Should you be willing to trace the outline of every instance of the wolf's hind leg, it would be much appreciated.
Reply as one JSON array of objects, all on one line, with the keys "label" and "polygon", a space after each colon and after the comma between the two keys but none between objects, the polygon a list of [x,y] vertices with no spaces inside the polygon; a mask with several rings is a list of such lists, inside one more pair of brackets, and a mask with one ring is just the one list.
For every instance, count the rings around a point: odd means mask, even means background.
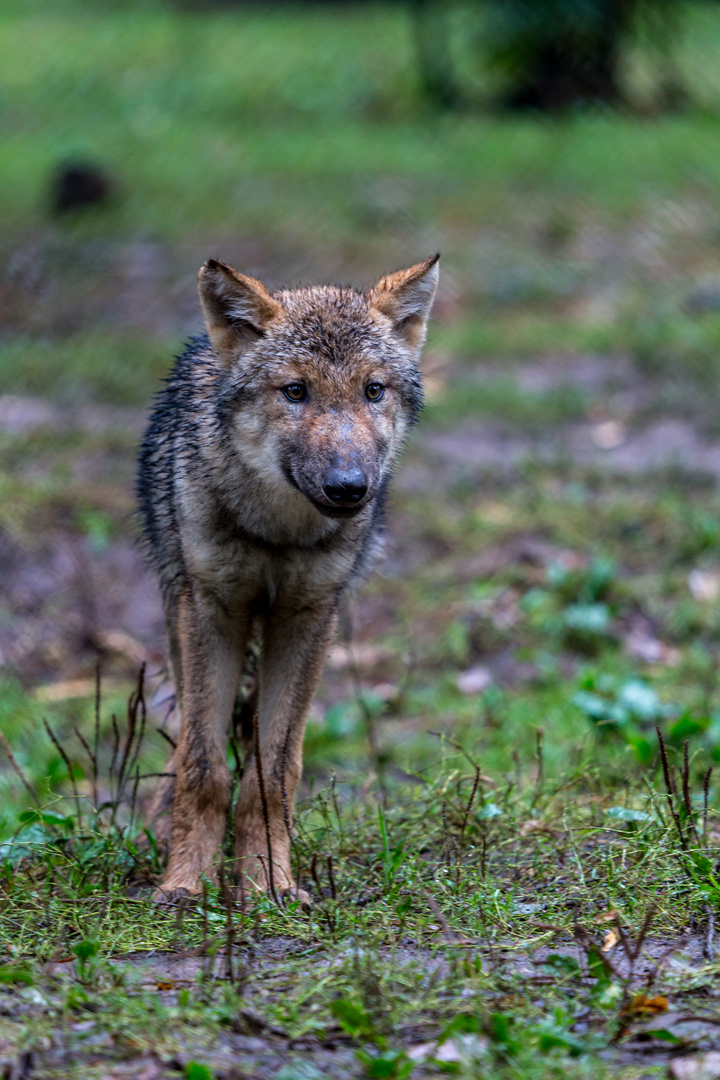
[{"label": "wolf's hind leg", "polygon": [[201,874],[214,875],[214,861],[224,833],[230,794],[231,778],[227,763],[227,740],[239,675],[240,661],[247,637],[247,627],[232,625],[210,600],[192,595],[189,589],[181,598],[178,607],[177,632],[181,671],[181,730],[175,757],[176,784],[172,820],[172,834],[170,860],[164,882],[156,894],[159,901],[199,892]]},{"label": "wolf's hind leg", "polygon": [[296,791],[302,772],[302,747],[308,709],[317,686],[338,620],[333,606],[322,610],[275,610],[266,624],[259,670],[259,702],[255,720],[260,751],[265,807],[263,803],[254,744],[248,738],[248,751],[235,816],[235,853],[242,892],[267,891],[272,884],[278,892],[297,889],[290,865],[290,838],[287,819],[292,816]]}]

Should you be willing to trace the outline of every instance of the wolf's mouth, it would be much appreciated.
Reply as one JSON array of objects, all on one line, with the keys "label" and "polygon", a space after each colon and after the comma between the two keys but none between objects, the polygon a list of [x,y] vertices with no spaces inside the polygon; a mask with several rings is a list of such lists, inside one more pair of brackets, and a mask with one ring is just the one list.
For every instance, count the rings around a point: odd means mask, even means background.
[{"label": "wolf's mouth", "polygon": [[369,500],[364,500],[361,505],[341,506],[334,506],[323,503],[306,494],[307,498],[318,511],[328,518],[337,519],[343,519],[352,518],[358,515],[368,504]]}]

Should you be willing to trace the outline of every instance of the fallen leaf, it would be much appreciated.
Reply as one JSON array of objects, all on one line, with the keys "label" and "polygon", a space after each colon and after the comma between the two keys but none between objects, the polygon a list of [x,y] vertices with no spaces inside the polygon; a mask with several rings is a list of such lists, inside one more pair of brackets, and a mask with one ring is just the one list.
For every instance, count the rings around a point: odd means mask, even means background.
[{"label": "fallen leaf", "polygon": [[165,991],[173,989],[175,985],[173,981],[158,981],[156,984],[158,990]]},{"label": "fallen leaf", "polygon": [[636,1016],[651,1015],[657,1015],[668,1011],[668,999],[663,995],[658,995],[651,997],[643,993],[637,993],[621,1012],[624,1019],[629,1019]]},{"label": "fallen leaf", "polygon": [[594,920],[596,924],[602,924],[617,921],[619,920],[619,912],[615,907],[597,915]]},{"label": "fallen leaf", "polygon": [[616,946],[619,940],[619,935],[616,929],[610,929],[607,933],[604,938],[601,950],[602,953],[608,953]]}]

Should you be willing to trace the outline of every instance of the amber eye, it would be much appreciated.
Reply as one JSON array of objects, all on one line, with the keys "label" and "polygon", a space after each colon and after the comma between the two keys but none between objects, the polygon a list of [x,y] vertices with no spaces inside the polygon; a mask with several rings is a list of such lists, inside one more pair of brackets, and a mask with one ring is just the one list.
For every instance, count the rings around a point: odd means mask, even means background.
[{"label": "amber eye", "polygon": [[299,402],[305,400],[307,393],[305,385],[301,383],[295,382],[288,385],[282,388],[282,391],[289,400],[295,402]]},{"label": "amber eye", "polygon": [[374,402],[380,401],[383,396],[385,387],[384,385],[378,382],[372,382],[366,386],[366,396],[369,401]]}]

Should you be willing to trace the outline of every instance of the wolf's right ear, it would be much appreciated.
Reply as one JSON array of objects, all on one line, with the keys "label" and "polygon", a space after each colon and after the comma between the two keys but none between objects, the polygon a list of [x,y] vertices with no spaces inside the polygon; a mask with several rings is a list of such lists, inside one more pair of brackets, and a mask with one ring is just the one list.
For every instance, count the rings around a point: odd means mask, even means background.
[{"label": "wolf's right ear", "polygon": [[437,287],[439,253],[428,257],[424,262],[383,277],[368,295],[369,307],[392,321],[394,333],[407,345],[419,352],[425,339],[427,322]]},{"label": "wolf's right ear", "polygon": [[224,360],[232,360],[241,348],[263,336],[269,324],[281,314],[283,308],[259,280],[241,274],[218,260],[210,259],[201,268],[198,278],[199,293],[207,330],[212,345],[216,353]]}]

